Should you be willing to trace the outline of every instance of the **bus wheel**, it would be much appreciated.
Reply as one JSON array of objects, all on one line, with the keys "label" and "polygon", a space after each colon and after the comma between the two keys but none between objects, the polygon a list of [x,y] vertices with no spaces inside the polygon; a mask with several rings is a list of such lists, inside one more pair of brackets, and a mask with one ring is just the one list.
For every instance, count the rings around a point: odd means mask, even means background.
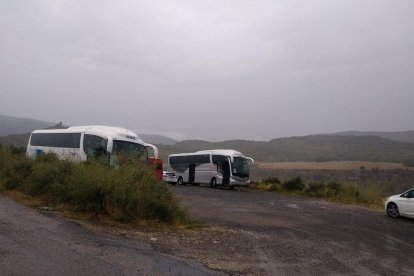
[{"label": "bus wheel", "polygon": [[212,178],[210,182],[210,187],[212,188],[216,188],[217,186],[216,178]]},{"label": "bus wheel", "polygon": [[184,184],[183,180],[184,179],[180,176],[177,181],[177,182],[179,185],[183,185]]}]

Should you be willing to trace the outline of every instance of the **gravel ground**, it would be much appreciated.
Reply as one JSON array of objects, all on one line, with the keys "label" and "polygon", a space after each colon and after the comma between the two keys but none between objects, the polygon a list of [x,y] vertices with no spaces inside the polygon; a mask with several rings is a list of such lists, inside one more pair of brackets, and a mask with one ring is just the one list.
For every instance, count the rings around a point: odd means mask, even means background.
[{"label": "gravel ground", "polygon": [[205,187],[176,186],[172,188],[188,209],[193,219],[205,225],[194,229],[168,230],[126,230],[124,234],[139,237],[150,242],[153,246],[162,252],[196,260],[213,269],[230,274],[293,275],[299,274],[304,275],[390,275],[398,273],[400,275],[414,275],[414,219],[389,219],[384,211],[367,209],[363,207],[331,203],[292,196],[284,196],[272,193],[247,190],[230,191],[225,189],[213,189]]},{"label": "gravel ground", "polygon": [[7,198],[0,197],[0,265],[3,275],[86,275],[141,275],[145,274],[158,275],[197,275],[220,274],[243,275],[353,275],[414,275],[414,219],[389,219],[384,211],[308,199],[300,197],[279,195],[274,193],[253,191],[246,189],[232,191],[225,189],[212,189],[207,187],[171,186],[197,224],[191,229],[141,225],[125,225],[105,226],[65,219],[57,214],[26,208]]}]

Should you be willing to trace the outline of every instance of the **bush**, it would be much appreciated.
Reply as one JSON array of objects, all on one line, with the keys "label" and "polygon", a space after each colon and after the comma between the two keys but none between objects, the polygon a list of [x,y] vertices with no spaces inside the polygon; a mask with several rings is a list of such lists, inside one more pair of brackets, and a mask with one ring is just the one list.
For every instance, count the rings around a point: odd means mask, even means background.
[{"label": "bush", "polygon": [[24,155],[26,151],[26,148],[24,147],[16,147],[13,145],[11,145],[10,144],[9,149],[13,155]]},{"label": "bush", "polygon": [[342,190],[342,185],[340,183],[334,182],[329,182],[326,187],[326,193],[328,197],[334,197],[338,195]]},{"label": "bush", "polygon": [[281,182],[279,178],[277,177],[269,177],[262,180],[263,183],[272,184],[281,184]]},{"label": "bush", "polygon": [[163,182],[157,180],[154,175],[153,170],[146,166],[127,165],[117,168],[109,167],[99,160],[92,160],[82,163],[58,160],[57,156],[53,154],[46,154],[35,160],[28,159],[23,155],[17,155],[9,149],[1,148],[0,153],[0,169],[1,189],[6,190],[16,189],[32,196],[39,196],[46,200],[48,204],[68,204],[72,210],[107,215],[115,219],[126,221],[145,219],[153,219],[170,223],[187,223],[188,219],[185,211],[180,206],[176,197]]},{"label": "bush", "polygon": [[300,191],[304,189],[305,185],[303,181],[300,177],[295,177],[283,183],[283,188],[289,191]]},{"label": "bush", "polygon": [[310,183],[308,187],[306,188],[305,192],[308,196],[321,198],[326,196],[326,185],[322,183]]},{"label": "bush", "polygon": [[358,202],[359,193],[360,193],[358,188],[355,184],[352,183],[348,184],[342,185],[341,190],[337,195],[336,197],[339,201],[344,202],[350,203],[354,203]]}]

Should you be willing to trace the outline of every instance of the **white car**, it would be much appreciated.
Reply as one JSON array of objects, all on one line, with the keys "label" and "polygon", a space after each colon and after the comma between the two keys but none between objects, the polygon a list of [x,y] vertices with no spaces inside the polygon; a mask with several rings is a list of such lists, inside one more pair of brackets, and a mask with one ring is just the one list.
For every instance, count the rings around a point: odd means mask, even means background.
[{"label": "white car", "polygon": [[401,194],[391,196],[386,200],[385,205],[385,209],[387,213],[390,217],[395,218],[399,216],[404,216],[414,218],[414,188],[411,189]]},{"label": "white car", "polygon": [[167,182],[174,185],[177,183],[177,177],[173,172],[163,171],[163,181]]}]

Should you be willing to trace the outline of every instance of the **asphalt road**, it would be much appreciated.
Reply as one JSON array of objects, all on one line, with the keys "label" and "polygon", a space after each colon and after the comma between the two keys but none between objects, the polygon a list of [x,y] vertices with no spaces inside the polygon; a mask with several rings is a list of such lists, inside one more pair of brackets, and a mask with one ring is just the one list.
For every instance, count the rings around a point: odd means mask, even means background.
[{"label": "asphalt road", "polygon": [[216,273],[207,269],[200,264],[177,257],[169,256],[159,253],[146,243],[133,239],[129,239],[106,232],[92,230],[75,222],[60,217],[54,214],[24,207],[11,199],[0,196],[0,275],[7,275],[207,275]]},{"label": "asphalt road", "polygon": [[[171,187],[188,208],[192,218],[201,222],[229,229],[234,232],[233,238],[226,237],[227,243],[223,241],[224,246],[238,248],[237,252],[233,254],[233,259],[240,259],[238,265],[245,264],[247,273],[275,275],[315,274],[375,275],[414,275],[414,219],[390,219],[384,211],[349,205],[332,203],[296,197],[283,196],[274,193],[246,190],[232,191],[224,189],[212,189],[208,187],[175,186]],[[216,252],[220,248],[220,244],[216,244]]]}]

